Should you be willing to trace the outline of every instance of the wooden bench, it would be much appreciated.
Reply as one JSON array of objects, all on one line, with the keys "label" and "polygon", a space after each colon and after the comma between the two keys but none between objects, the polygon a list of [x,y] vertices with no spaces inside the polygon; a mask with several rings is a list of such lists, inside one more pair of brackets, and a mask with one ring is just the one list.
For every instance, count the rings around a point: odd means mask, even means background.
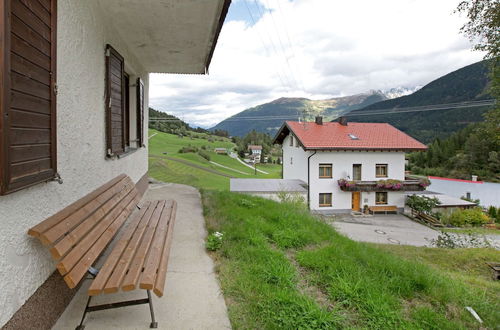
[{"label": "wooden bench", "polygon": [[[93,280],[88,290],[89,298],[80,324],[76,329],[81,330],[87,313],[95,311],[141,304],[149,304],[152,321],[149,327],[156,328],[158,324],[155,320],[150,289],[159,297],[163,296],[176,209],[176,201],[147,201],[139,204],[140,196],[129,176],[122,174],[29,230],[28,234],[37,238],[48,247],[53,258],[58,261],[57,268],[69,288],[75,288],[88,274]],[[114,293],[120,290],[129,291],[140,288],[146,290],[148,298],[93,306],[89,305],[92,297],[102,293]],[[115,237],[116,241],[100,270],[94,268],[99,257],[103,255],[106,248]],[[135,208],[140,209],[134,213]]]},{"label": "wooden bench", "polygon": [[383,205],[385,206],[371,206],[368,208],[370,213],[373,214],[378,213],[382,213],[382,212],[386,214],[389,212],[393,213],[397,213],[397,207],[395,206],[389,206]]}]

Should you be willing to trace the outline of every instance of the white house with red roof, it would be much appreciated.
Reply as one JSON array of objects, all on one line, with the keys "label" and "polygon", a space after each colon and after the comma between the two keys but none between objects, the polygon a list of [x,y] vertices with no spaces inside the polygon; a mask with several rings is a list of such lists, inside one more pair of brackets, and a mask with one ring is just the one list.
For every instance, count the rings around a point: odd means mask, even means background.
[{"label": "white house with red roof", "polygon": [[308,203],[311,210],[327,213],[361,211],[365,206],[373,210],[390,211],[403,210],[405,202],[405,191],[423,190],[427,183],[405,178],[405,153],[410,151],[425,150],[426,146],[387,123],[348,123],[344,118],[338,122],[323,122],[321,117],[317,117],[315,122],[285,122],[274,139],[274,143],[283,145],[283,180],[296,179],[304,181],[308,187]]}]

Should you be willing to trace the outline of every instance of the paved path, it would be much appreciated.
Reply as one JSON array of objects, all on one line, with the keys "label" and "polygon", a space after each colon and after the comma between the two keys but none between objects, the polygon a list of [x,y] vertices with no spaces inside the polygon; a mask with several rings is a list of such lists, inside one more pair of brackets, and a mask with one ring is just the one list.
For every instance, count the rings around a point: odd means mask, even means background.
[{"label": "paved path", "polygon": [[366,217],[357,217],[348,215],[336,216],[336,221],[331,223],[337,230],[352,239],[358,241],[387,244],[397,244],[419,246],[430,246],[430,240],[437,238],[440,232],[415,222],[402,215],[378,215]]},{"label": "paved path", "polygon": [[246,175],[250,175],[250,173],[243,172],[226,166],[220,164],[212,161],[209,162],[212,164],[223,168],[234,171],[238,173]]},{"label": "paved path", "polygon": [[150,139],[159,133],[155,133],[153,134],[152,135],[147,138]]},{"label": "paved path", "polygon": [[[239,158],[236,153],[231,153],[230,156],[231,157],[237,160],[244,165],[252,169],[253,170],[255,170],[254,166],[252,166],[246,163]],[[264,174],[269,174],[269,173],[264,171],[257,168],[257,171]]]},{"label": "paved path", "polygon": [[[176,222],[174,229],[172,249],[169,261],[165,293],[162,298],[158,298],[153,294],[155,312],[159,325],[158,329],[230,329],[230,324],[224,299],[214,272],[214,265],[212,260],[207,254],[204,247],[206,233],[199,192],[194,188],[189,186],[177,184],[152,184],[144,197],[145,200],[158,199],[176,199],[178,203]],[[147,304],[90,313],[86,322],[86,330],[97,329],[101,330],[114,329],[149,329],[150,316]],[[74,329],[79,323],[87,299],[86,290],[90,282],[86,281],[59,320],[53,329]],[[123,299],[141,299],[145,297],[144,289],[131,292],[97,296],[93,304],[107,303]]]}]

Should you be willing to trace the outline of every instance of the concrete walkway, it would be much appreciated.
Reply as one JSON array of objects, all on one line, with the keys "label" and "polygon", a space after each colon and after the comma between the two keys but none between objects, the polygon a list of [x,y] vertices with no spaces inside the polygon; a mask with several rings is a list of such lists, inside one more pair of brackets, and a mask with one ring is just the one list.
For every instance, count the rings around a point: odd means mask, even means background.
[{"label": "concrete walkway", "polygon": [[[153,294],[155,313],[159,329],[230,329],[230,324],[225,303],[214,270],[214,264],[205,251],[204,244],[206,234],[200,196],[196,189],[189,186],[177,184],[152,184],[144,197],[145,200],[160,199],[175,199],[178,203],[178,208],[168,269],[165,294],[162,298],[158,298]],[[97,329],[101,330],[110,329],[149,329],[150,317],[148,304],[89,313],[85,322],[86,330]],[[86,281],[56,324],[53,329],[73,329],[79,324],[87,299],[86,291],[90,282]],[[141,299],[146,297],[145,290],[137,290],[131,292],[97,296],[91,304],[100,304],[123,300]]]},{"label": "concrete walkway", "polygon": [[359,241],[386,244],[397,244],[419,246],[431,246],[431,239],[437,239],[440,232],[423,225],[415,222],[402,215],[379,215],[364,217],[360,217],[348,215],[340,215],[336,217],[335,221],[331,223],[339,232],[354,240]]}]

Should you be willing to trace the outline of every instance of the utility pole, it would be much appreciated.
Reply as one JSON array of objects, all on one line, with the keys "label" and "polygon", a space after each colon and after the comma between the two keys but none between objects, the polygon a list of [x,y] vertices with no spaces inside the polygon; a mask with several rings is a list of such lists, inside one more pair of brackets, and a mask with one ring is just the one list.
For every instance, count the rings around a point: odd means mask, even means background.
[{"label": "utility pole", "polygon": [[254,157],[254,175],[257,175],[257,163]]}]

